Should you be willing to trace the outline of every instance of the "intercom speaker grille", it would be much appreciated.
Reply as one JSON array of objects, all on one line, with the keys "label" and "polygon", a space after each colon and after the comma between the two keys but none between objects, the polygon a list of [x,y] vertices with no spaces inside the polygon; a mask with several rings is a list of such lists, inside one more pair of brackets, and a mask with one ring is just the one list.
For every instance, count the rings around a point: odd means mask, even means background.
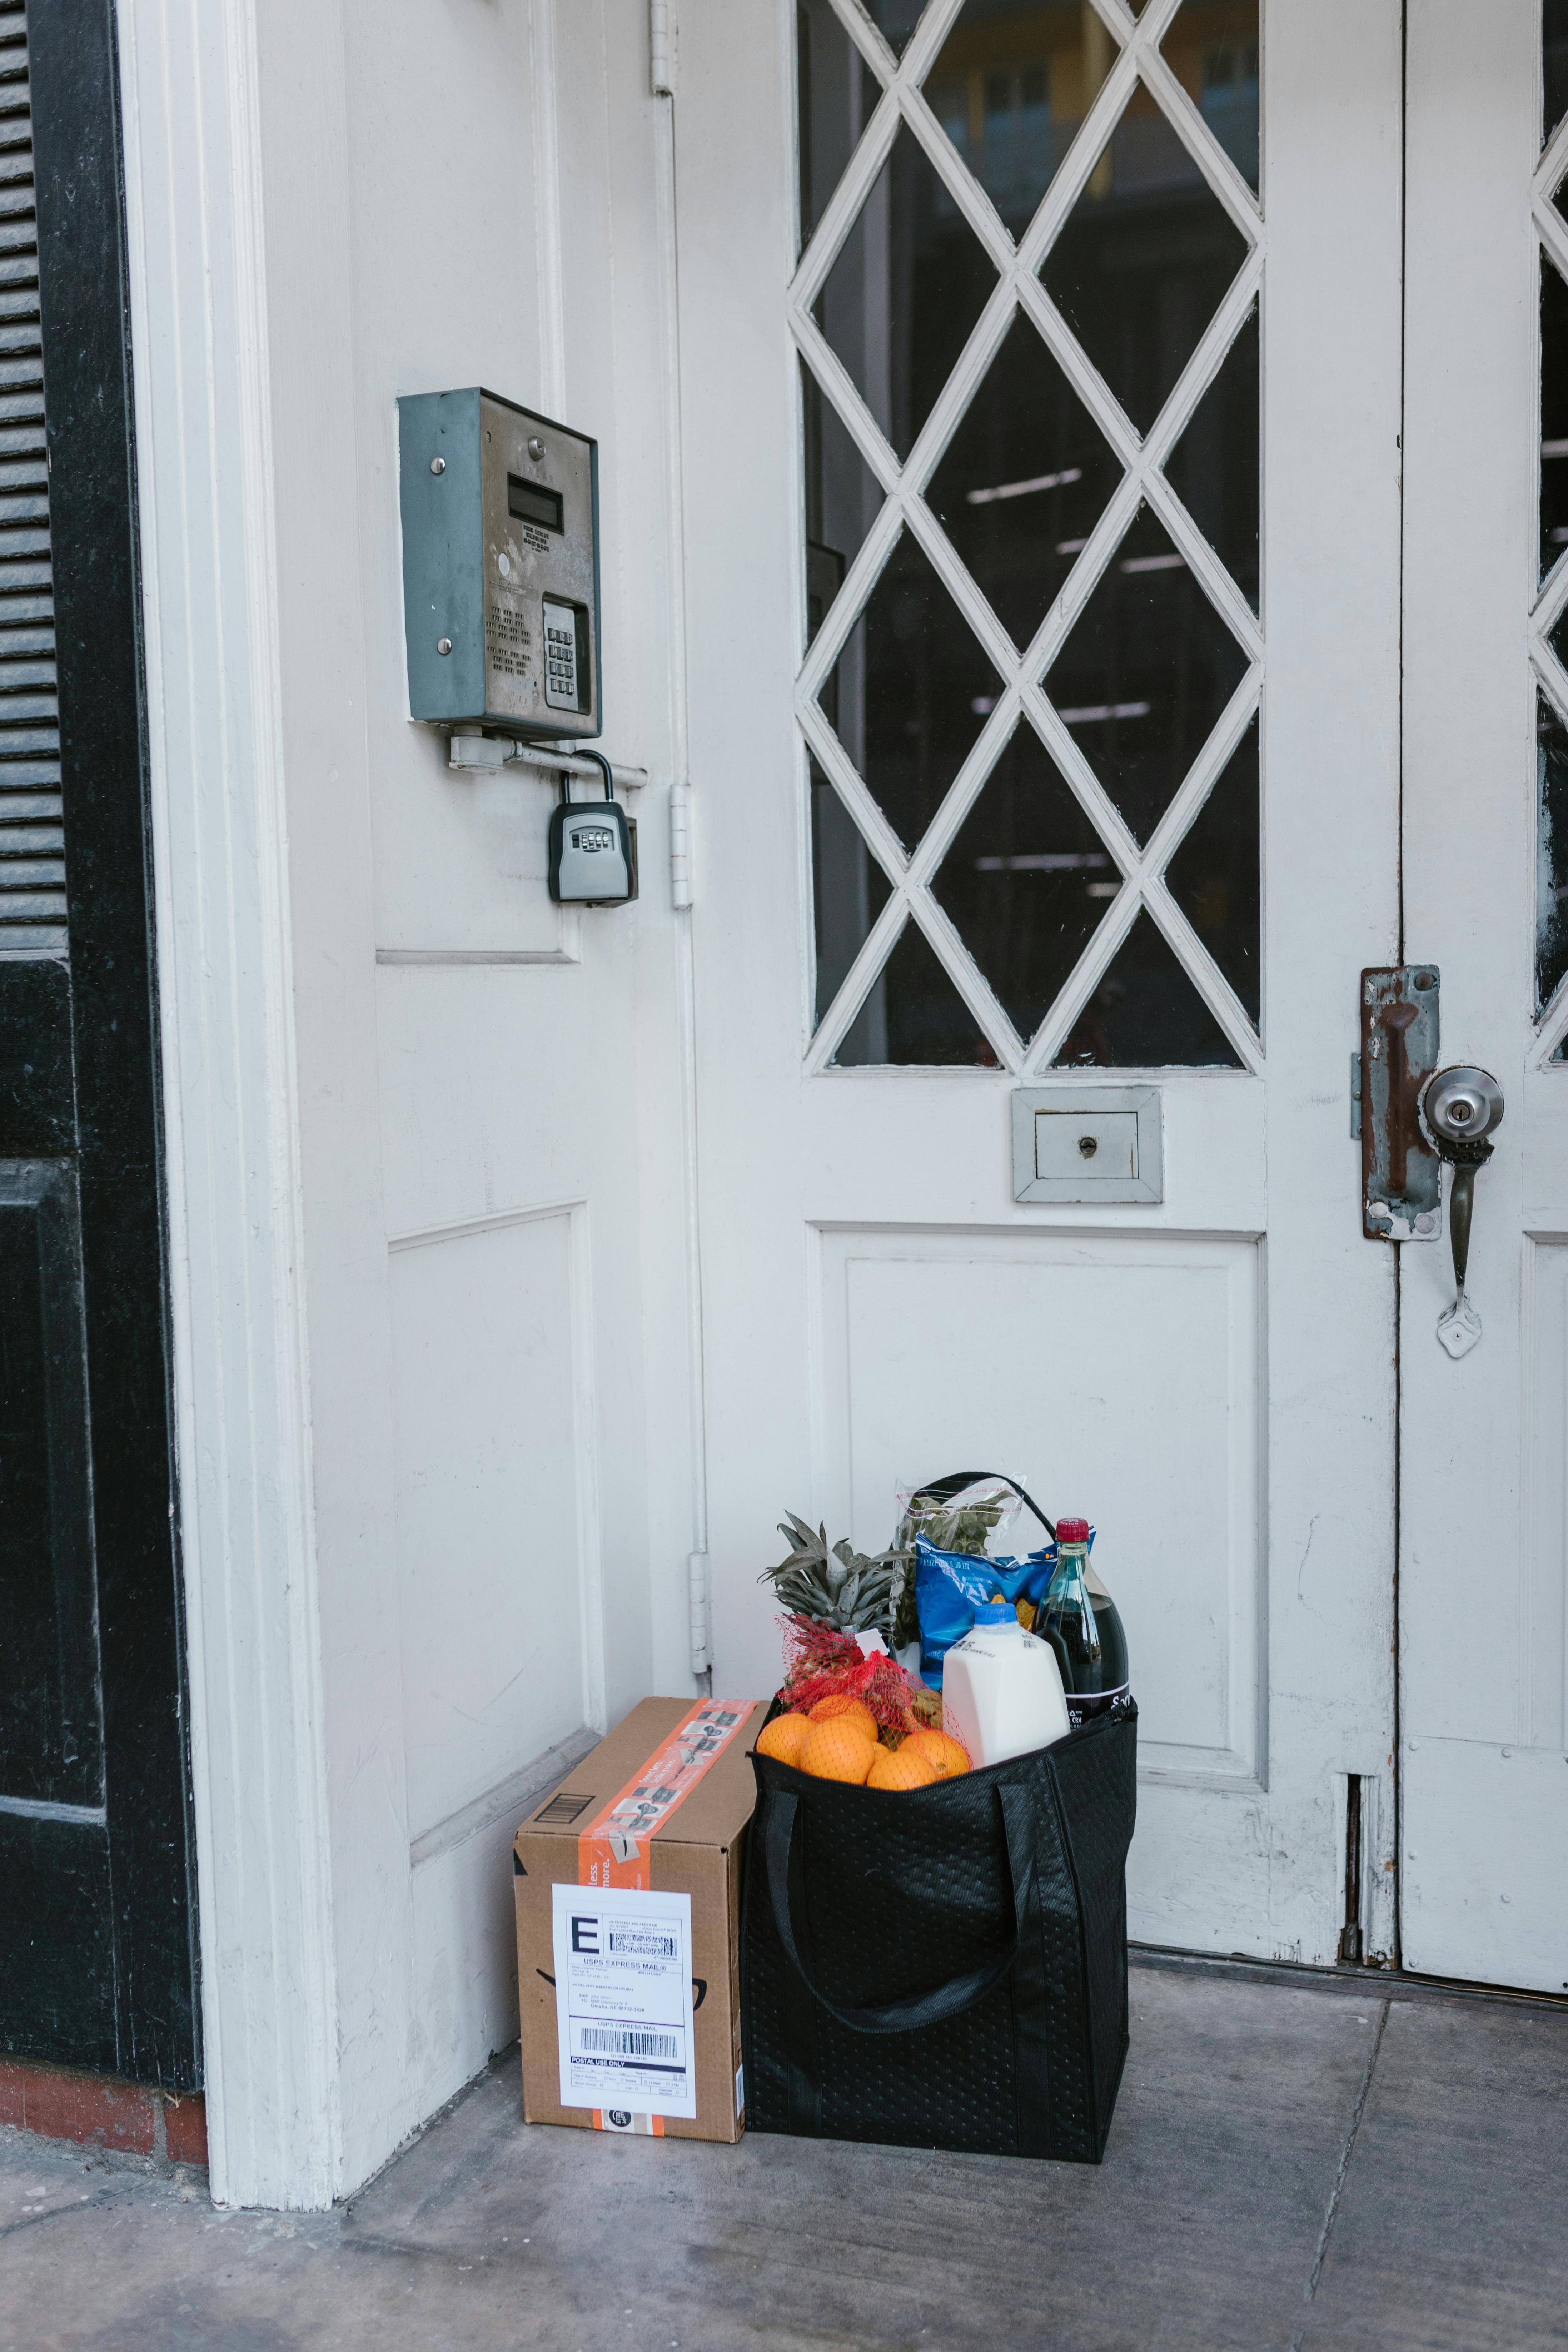
[{"label": "intercom speaker grille", "polygon": [[26,11],[18,0],[0,0],[0,958],[63,957],[68,946],[38,276]]}]

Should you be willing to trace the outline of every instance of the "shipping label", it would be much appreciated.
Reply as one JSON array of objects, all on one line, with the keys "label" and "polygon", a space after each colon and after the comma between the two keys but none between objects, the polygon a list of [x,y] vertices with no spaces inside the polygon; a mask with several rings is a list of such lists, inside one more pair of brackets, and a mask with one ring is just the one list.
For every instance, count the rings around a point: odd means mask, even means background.
[{"label": "shipping label", "polygon": [[683,1893],[557,1884],[552,1888],[561,2105],[566,2106],[696,2121],[690,1895]]}]

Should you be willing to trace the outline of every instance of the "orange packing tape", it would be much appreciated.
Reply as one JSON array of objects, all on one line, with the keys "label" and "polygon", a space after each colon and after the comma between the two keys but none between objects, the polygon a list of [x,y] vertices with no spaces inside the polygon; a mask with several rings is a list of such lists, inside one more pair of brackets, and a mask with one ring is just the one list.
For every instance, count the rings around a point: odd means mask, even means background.
[{"label": "orange packing tape", "polygon": [[650,1883],[648,1840],[669,1819],[751,1717],[752,1705],[705,1699],[694,1706],[671,1732],[665,1743],[579,1834],[579,1883],[585,1885],[647,1888]]}]

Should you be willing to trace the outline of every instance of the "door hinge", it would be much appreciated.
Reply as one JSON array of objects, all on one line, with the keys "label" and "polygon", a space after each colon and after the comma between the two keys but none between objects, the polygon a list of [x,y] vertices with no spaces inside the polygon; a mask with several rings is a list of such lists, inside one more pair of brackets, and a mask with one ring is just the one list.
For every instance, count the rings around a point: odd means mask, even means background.
[{"label": "door hinge", "polygon": [[671,899],[674,908],[690,908],[693,901],[691,822],[691,788],[689,782],[679,780],[671,785],[669,802],[669,835]]},{"label": "door hinge", "polygon": [[711,1670],[712,1664],[709,1580],[709,1555],[704,1551],[692,1551],[688,1560],[690,1625],[690,1671],[695,1677]]},{"label": "door hinge", "polygon": [[650,60],[650,84],[652,95],[674,98],[677,60],[677,29],[674,0],[650,0],[649,13]]}]

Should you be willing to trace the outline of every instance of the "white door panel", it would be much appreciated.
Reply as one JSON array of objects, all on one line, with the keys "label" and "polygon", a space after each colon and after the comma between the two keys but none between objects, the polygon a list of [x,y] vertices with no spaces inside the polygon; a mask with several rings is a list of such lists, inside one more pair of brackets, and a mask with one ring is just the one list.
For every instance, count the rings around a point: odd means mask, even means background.
[{"label": "white door panel", "polygon": [[[896,61],[849,0],[810,0],[812,31],[865,82],[864,134],[796,268],[795,8],[774,0],[691,0],[682,17],[680,257],[694,777],[703,813],[696,951],[716,1686],[770,1688],[779,1671],[774,1612],[756,1580],[786,1507],[879,1548],[892,1532],[895,1484],[980,1462],[1023,1473],[1047,1510],[1088,1510],[1130,1631],[1146,1785],[1130,1881],[1141,1933],[1164,1942],[1331,1960],[1344,1923],[1346,1774],[1360,1778],[1381,1869],[1394,1809],[1376,1798],[1393,1750],[1394,1254],[1362,1241],[1346,1087],[1360,967],[1392,960],[1398,919],[1400,18],[1391,1],[1271,0],[1264,32],[1261,205],[1215,90],[1247,68],[1219,40],[1213,74],[1173,4],[989,9],[1038,52],[1069,19],[1072,54],[1046,71],[969,51],[958,0],[934,0]],[[941,471],[1021,319],[1111,452],[1102,507],[1068,530],[1039,529],[1038,564],[1010,581],[983,554]],[[1234,232],[1236,262],[1150,398],[1111,393],[1118,357],[1079,321],[1049,257],[1104,198],[1163,184]],[[1090,690],[1083,648],[1114,585],[1182,565],[1229,648],[1191,743],[1174,703],[1161,704],[1159,754],[1189,746],[1142,803],[1107,734],[1152,709],[1140,690]],[[1013,1197],[1010,1095],[1053,1083],[1070,1040],[1059,1083],[1162,1087],[1164,1199],[1155,1206],[1019,1205]],[[1184,441],[1258,301],[1262,349],[1262,588],[1258,615],[1182,498]],[[1043,983],[973,913],[1012,851],[983,835],[988,785],[1037,740],[1063,840],[1023,843],[1018,872],[1080,872],[1079,929]],[[928,312],[927,343],[956,347],[907,415],[897,377],[900,170],[988,256],[994,282]],[[1234,962],[1179,861],[1192,824],[1223,823],[1252,741],[1261,762],[1262,988]],[[973,727],[910,782],[895,747],[971,639],[994,682],[974,697]],[[877,680],[901,581],[955,616],[908,670],[907,713]],[[802,428],[822,436],[840,539],[807,559]],[[1123,1012],[1161,956],[1197,1050]],[[1032,217],[1024,119],[1050,87],[1055,175]],[[1036,494],[1028,470],[979,487],[993,507]],[[858,310],[832,289],[847,242]],[[1391,1942],[1384,1903],[1365,1906],[1369,1939]]]},{"label": "white door panel", "polygon": [[[1139,1689],[1141,1764],[1163,1779],[1256,1790],[1265,1739],[1258,1442],[1261,1422],[1258,1251],[1255,1242],[1049,1230],[942,1232],[888,1228],[820,1235],[822,1488],[853,1525],[876,1526],[892,1491],[940,1468],[1009,1469],[1034,1493],[1069,1462],[1081,1496],[1127,1492],[1117,1513],[1115,1559],[1104,1542],[1096,1553],[1127,1617],[1143,1627]],[[1126,1478],[1131,1433],[1141,1467],[1135,1483]]]}]

